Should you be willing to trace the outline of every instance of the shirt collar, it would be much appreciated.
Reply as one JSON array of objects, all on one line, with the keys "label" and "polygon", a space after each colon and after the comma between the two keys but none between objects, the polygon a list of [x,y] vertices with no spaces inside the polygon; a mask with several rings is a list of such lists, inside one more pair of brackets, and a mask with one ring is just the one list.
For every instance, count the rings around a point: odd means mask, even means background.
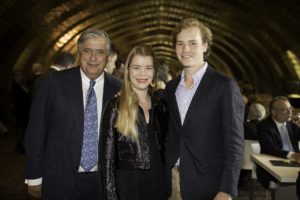
[{"label": "shirt collar", "polygon": [[[205,61],[203,65],[192,77],[194,81],[194,82],[193,86],[200,82],[201,81],[208,66],[208,63],[206,62]],[[181,75],[180,84],[180,85],[184,85],[182,86],[186,85],[184,83],[184,70]]]},{"label": "shirt collar", "polygon": [[[82,79],[83,82],[88,85],[90,84],[90,80],[84,73],[80,67],[80,71]],[[95,85],[101,81],[104,80],[104,73],[105,72],[101,73],[101,75],[96,79],[95,80],[96,84],[95,82]]]},{"label": "shirt collar", "polygon": [[282,126],[286,126],[286,122],[282,123],[281,123],[277,121],[273,118],[272,118],[278,128],[280,128]]},{"label": "shirt collar", "polygon": [[57,66],[52,65],[50,68],[55,69],[53,70],[59,71],[63,70],[63,69]]}]

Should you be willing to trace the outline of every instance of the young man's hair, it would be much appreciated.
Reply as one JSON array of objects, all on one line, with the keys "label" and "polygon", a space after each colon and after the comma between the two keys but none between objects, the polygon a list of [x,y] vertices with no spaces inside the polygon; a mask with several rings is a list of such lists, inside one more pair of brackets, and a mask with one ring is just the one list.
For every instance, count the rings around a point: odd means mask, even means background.
[{"label": "young man's hair", "polygon": [[181,31],[188,28],[195,27],[199,29],[201,34],[202,40],[203,43],[207,43],[207,49],[205,53],[204,51],[204,59],[207,59],[210,54],[212,45],[213,43],[213,35],[210,29],[198,20],[195,18],[188,18],[184,19],[180,22],[177,24],[172,33],[172,41],[174,48],[176,44],[177,36]]}]

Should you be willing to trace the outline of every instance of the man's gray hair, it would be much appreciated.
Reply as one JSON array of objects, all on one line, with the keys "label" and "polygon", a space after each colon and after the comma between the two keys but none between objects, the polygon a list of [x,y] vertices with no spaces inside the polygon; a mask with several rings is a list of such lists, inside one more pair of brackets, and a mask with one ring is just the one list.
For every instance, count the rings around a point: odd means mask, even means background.
[{"label": "man's gray hair", "polygon": [[287,97],[283,96],[277,96],[273,98],[270,103],[269,108],[270,113],[272,110],[273,108],[274,110],[274,106],[275,102],[279,101],[280,100],[286,101],[289,102],[289,99]]},{"label": "man's gray hair", "polygon": [[80,45],[86,41],[87,39],[92,38],[97,38],[101,37],[106,39],[106,43],[108,52],[108,56],[111,50],[111,42],[108,35],[105,31],[97,29],[89,29],[85,31],[81,33],[81,34],[77,41],[77,47],[79,50]]},{"label": "man's gray hair", "polygon": [[256,119],[260,121],[261,120],[265,117],[266,111],[265,107],[262,105],[258,103],[252,103],[249,109],[248,120],[252,120]]}]

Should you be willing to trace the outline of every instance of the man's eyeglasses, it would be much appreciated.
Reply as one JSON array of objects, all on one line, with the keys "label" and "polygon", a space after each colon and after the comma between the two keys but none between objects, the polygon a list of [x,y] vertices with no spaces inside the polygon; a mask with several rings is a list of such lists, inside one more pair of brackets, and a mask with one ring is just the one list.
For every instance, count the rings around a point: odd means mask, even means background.
[{"label": "man's eyeglasses", "polygon": [[293,107],[289,107],[287,108],[274,108],[272,109],[277,110],[283,113],[288,113],[292,112],[294,108]]}]

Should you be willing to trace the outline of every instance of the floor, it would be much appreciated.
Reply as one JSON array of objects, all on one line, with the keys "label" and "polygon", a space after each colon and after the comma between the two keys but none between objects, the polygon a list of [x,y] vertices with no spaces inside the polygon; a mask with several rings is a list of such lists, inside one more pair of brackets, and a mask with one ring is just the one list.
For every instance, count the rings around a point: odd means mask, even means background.
[{"label": "floor", "polygon": [[[27,194],[26,190],[26,186],[24,183],[24,174],[25,154],[19,154],[14,151],[15,137],[13,134],[9,134],[5,136],[0,136],[0,180],[0,200],[21,200],[30,199]],[[243,185],[239,187],[239,196],[236,200],[249,200],[249,194],[251,183],[251,181],[246,181]],[[258,182],[255,182],[255,186],[254,199],[257,200],[262,200],[266,199],[266,192]]]}]

